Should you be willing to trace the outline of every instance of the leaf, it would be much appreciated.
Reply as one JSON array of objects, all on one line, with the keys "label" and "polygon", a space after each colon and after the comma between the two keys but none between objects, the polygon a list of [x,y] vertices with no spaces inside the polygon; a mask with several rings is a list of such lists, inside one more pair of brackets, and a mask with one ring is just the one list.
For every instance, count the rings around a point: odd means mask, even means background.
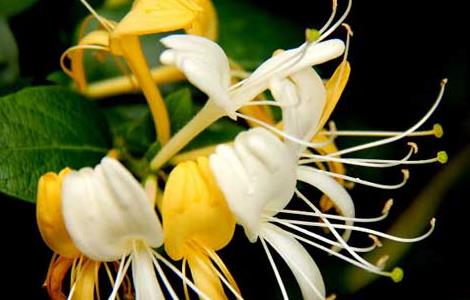
[{"label": "leaf", "polygon": [[0,0],[0,17],[5,16],[3,17],[8,17],[16,15],[27,9],[33,5],[38,1],[36,0],[13,0],[15,1],[9,0]]},{"label": "leaf", "polygon": [[165,97],[165,100],[170,118],[171,131],[173,135],[174,134],[179,131],[182,127],[188,123],[195,114],[196,109],[191,95],[191,90],[188,88],[183,88],[169,94],[169,95]]},{"label": "leaf", "polygon": [[274,51],[280,48],[286,49],[298,46],[304,39],[304,33],[303,29],[284,19],[275,16],[270,13],[241,1],[225,0],[213,1],[218,13],[220,30],[218,42],[226,52],[229,57],[247,69],[252,70],[265,60],[270,57]]},{"label": "leaf", "polygon": [[214,145],[231,141],[242,131],[246,130],[246,128],[233,122],[233,121],[225,119],[221,119],[209,127],[186,146],[181,152],[184,152],[208,146]]},{"label": "leaf", "polygon": [[94,104],[64,87],[43,87],[26,88],[16,93],[0,98],[0,192],[30,202],[34,202],[38,180],[41,175],[49,171],[57,172],[66,166],[76,169],[86,166],[95,166],[107,152],[110,146],[110,135],[102,116]]}]

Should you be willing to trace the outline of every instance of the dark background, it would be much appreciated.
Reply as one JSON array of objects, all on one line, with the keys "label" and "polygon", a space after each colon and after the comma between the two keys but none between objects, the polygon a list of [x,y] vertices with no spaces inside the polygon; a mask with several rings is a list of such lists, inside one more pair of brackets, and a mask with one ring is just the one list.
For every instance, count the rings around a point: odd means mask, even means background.
[{"label": "dark background", "polygon": [[[442,149],[447,150],[451,162],[464,148],[469,146],[470,124],[468,88],[469,84],[468,27],[464,14],[463,1],[449,0],[444,2],[422,1],[360,1],[356,0],[347,21],[354,31],[349,58],[352,68],[352,74],[345,93],[333,116],[339,128],[368,128],[398,130],[408,128],[429,108],[437,94],[440,80],[446,76],[449,81],[444,101],[427,126],[439,121],[446,131],[443,138],[424,142],[420,150],[425,157]],[[407,299],[413,297],[433,299],[470,299],[470,286],[468,282],[469,252],[465,244],[468,239],[469,184],[470,172],[461,173],[449,187],[436,214],[438,225],[434,234],[425,241],[415,245],[400,264],[405,270],[405,280],[397,285],[385,277],[352,295],[333,284],[341,274],[343,262],[338,262],[321,253],[314,252],[324,273],[327,289],[337,293],[340,299]],[[40,238],[35,223],[35,208],[30,204],[3,198],[0,214],[3,298],[40,299],[46,297],[40,288],[51,254]],[[74,28],[77,16],[86,14],[77,1],[40,1],[29,11],[11,20],[12,29],[17,36],[20,52],[25,49],[35,55],[21,56],[22,75],[31,78],[34,84],[41,84],[45,75],[58,69],[58,58],[63,50],[72,43],[68,34]],[[279,298],[274,279],[259,246],[251,257],[249,245],[238,235],[236,243],[224,251],[238,263],[229,263],[248,299],[263,298]],[[392,217],[397,217],[432,179],[443,166],[433,165],[413,168],[411,181],[404,189],[388,193],[359,188],[352,193],[354,197],[364,202],[358,204],[358,210],[366,214],[380,206],[378,201],[367,198],[386,199],[388,194],[399,199]],[[329,14],[330,4],[328,0],[314,1],[291,0],[278,3],[267,0],[249,1],[264,9],[269,9],[281,18],[289,18],[302,26],[318,28]],[[251,262],[242,268],[243,258]],[[346,1],[339,0],[340,12]],[[390,223],[385,222],[380,229],[385,230]],[[343,37],[343,32],[339,31],[338,36]]]}]

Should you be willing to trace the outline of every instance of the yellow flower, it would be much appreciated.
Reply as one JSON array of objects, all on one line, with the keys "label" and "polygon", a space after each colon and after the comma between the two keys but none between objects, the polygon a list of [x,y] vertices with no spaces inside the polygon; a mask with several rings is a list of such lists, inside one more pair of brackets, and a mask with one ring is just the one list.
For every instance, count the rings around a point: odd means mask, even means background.
[{"label": "yellow flower", "polygon": [[[225,247],[233,237],[235,226],[235,219],[229,209],[224,197],[219,189],[209,168],[208,159],[204,157],[199,157],[196,162],[188,161],[178,164],[170,174],[163,196],[162,211],[165,250],[172,259],[177,260],[183,259],[183,272],[187,261],[197,288],[212,299],[226,299],[221,279],[234,294],[239,297],[240,293],[236,283],[225,265],[215,251]],[[223,275],[215,268],[214,263],[222,271]]]},{"label": "yellow flower", "polygon": [[[143,35],[172,31],[183,29],[190,33],[202,35],[215,39],[217,32],[217,21],[214,8],[209,0],[136,0],[130,12],[117,24],[98,15],[85,0],[81,1],[98,20],[105,30],[99,30],[89,33],[80,41],[78,45],[67,50],[62,56],[61,63],[63,68],[77,83],[79,89],[83,90],[87,87],[85,72],[83,66],[83,49],[91,49],[107,51],[116,56],[123,57],[135,77],[147,100],[153,117],[158,138],[161,144],[165,144],[170,138],[170,128],[168,114],[164,102],[157,87],[142,50],[139,37]],[[164,67],[158,75],[159,79],[165,75],[174,76],[175,68]],[[66,69],[62,60],[67,56],[71,61],[71,70]]]}]

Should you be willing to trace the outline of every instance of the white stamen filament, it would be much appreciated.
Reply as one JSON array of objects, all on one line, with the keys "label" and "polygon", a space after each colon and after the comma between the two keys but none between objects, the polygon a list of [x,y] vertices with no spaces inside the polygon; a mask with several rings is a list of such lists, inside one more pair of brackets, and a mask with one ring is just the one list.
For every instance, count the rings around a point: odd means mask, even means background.
[{"label": "white stamen filament", "polygon": [[[388,211],[377,217],[371,218],[356,218],[346,217],[338,215],[326,214],[321,214],[325,217],[331,220],[347,221],[356,222],[368,223],[377,222],[381,221],[387,218],[388,214]],[[299,210],[293,210],[285,209],[278,212],[281,213],[314,217],[319,217],[320,215],[318,213],[301,211]]]},{"label": "white stamen filament", "polygon": [[440,103],[443,97],[447,80],[446,78],[441,81],[441,87],[437,98],[432,106],[424,116],[414,125],[407,130],[398,135],[376,141],[348,148],[332,153],[331,153],[326,156],[336,156],[343,155],[347,153],[355,152],[361,150],[375,147],[391,143],[401,139],[407,136],[416,130],[424,124],[434,112]]},{"label": "white stamen filament", "polygon": [[280,219],[274,218],[273,221],[280,223],[287,226],[285,223],[286,222],[296,227],[294,224],[305,226],[313,227],[342,229],[349,230],[366,233],[381,237],[390,240],[398,242],[407,243],[412,243],[420,241],[428,237],[433,231],[435,227],[435,219],[433,218],[430,222],[431,228],[424,234],[420,236],[413,238],[404,238],[395,236],[378,231],[363,227],[356,226],[352,225],[336,224],[327,224],[320,222],[301,221],[297,220],[285,219]]},{"label": "white stamen filament", "polygon": [[352,0],[348,0],[348,5],[345,11],[338,21],[333,25],[325,32],[322,34],[316,42],[319,42],[323,40],[329,36],[332,33],[341,25],[348,15],[351,9],[352,5]]},{"label": "white stamen filament", "polygon": [[320,34],[322,34],[325,30],[329,28],[330,24],[331,25],[335,18],[337,11],[337,0],[332,0],[332,11],[329,18],[325,24],[322,27],[319,31]]},{"label": "white stamen filament", "polygon": [[289,298],[287,294],[286,290],[281,277],[278,270],[273,258],[263,238],[260,236],[259,238],[270,263],[281,291],[284,300],[288,300]]},{"label": "white stamen filament", "polygon": [[[273,217],[266,217],[267,221],[277,223],[297,231],[306,235],[310,237],[321,241],[331,246],[342,248],[344,247],[341,244],[337,242],[320,235],[312,232],[300,227],[293,225],[298,223],[296,222],[292,222],[292,220]],[[374,242],[371,246],[363,247],[351,247],[352,250],[356,252],[369,252],[375,249],[378,245]],[[302,221],[297,221],[300,222]],[[298,224],[301,225],[303,224]]]},{"label": "white stamen filament", "polygon": [[113,300],[115,299],[118,292],[123,279],[124,279],[125,275],[126,274],[132,260],[132,254],[127,257],[127,261],[126,262],[126,257],[124,254],[123,256],[120,263],[116,277],[115,284],[112,292],[108,299],[109,300]]},{"label": "white stamen filament", "polygon": [[320,173],[336,178],[344,179],[345,180],[356,183],[381,189],[397,189],[403,187],[406,183],[409,178],[409,171],[404,169],[400,171],[403,173],[403,178],[401,182],[397,184],[391,185],[381,184],[372,182],[349,176],[323,170],[320,170],[315,168],[311,168],[311,170],[315,172]]},{"label": "white stamen filament", "polygon": [[169,282],[161,267],[158,262],[155,258],[154,256],[151,248],[147,248],[146,250],[148,254],[149,254],[156,269],[158,274],[162,280],[163,283],[168,292],[169,292],[172,299],[177,300],[179,299],[176,293]]},{"label": "white stamen filament", "polygon": [[188,285],[197,295],[203,299],[208,300],[212,300],[200,290],[185,276],[175,267],[166,259],[156,251],[153,249],[151,249],[152,253],[153,253],[152,257],[152,261],[157,259],[161,261],[170,269],[181,279],[182,279],[184,283]]},{"label": "white stamen filament", "polygon": [[[403,133],[399,131],[369,131],[363,130],[365,131],[357,130],[332,130],[328,131],[322,131],[317,134],[322,135],[344,136],[357,137],[391,137],[399,135]],[[438,124],[434,124],[433,129],[421,131],[417,131],[409,133],[406,137],[415,137],[428,136],[433,135],[438,138],[442,137],[443,133],[442,125]]]},{"label": "white stamen filament", "polygon": [[311,208],[314,212],[318,213],[322,221],[327,225],[331,232],[336,238],[340,243],[344,249],[348,252],[359,262],[371,268],[376,269],[379,271],[377,267],[372,264],[364,259],[360,256],[354,251],[351,248],[348,244],[336,230],[331,224],[327,218],[323,217],[320,210],[312,203],[301,193],[296,188],[295,192],[298,197]]}]

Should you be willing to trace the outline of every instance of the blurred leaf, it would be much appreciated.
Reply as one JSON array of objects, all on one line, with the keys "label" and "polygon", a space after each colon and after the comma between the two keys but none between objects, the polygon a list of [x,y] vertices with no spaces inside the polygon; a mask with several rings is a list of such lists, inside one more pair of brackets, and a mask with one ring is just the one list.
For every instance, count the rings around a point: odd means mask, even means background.
[{"label": "blurred leaf", "polygon": [[37,2],[37,0],[0,0],[0,17],[5,16],[3,17],[8,17],[16,15],[27,9]]},{"label": "blurred leaf", "polygon": [[71,78],[62,71],[60,70],[53,72],[48,75],[47,75],[46,79],[52,83],[64,86],[69,86],[71,83]]},{"label": "blurred leaf", "polygon": [[76,169],[86,166],[94,166],[108,151],[110,145],[108,128],[104,126],[103,117],[94,104],[71,91],[61,87],[36,87],[24,89],[16,93],[0,98],[0,192],[33,203],[35,199],[37,181],[41,175],[49,171],[58,171],[67,166]]},{"label": "blurred leaf", "polygon": [[[402,214],[397,219],[387,233],[392,235],[401,236],[420,236],[429,226],[429,222],[436,212],[447,191],[463,172],[466,172],[470,166],[470,146],[467,146],[444,167],[432,180],[428,185]],[[374,262],[384,255],[389,255],[388,266],[393,266],[406,254],[413,244],[384,241],[382,247],[367,255],[364,258],[369,261]],[[349,266],[342,277],[344,281],[342,284],[351,294],[363,288],[378,278],[378,276],[352,266]],[[436,226],[440,226],[438,222]]]},{"label": "blurred leaf", "polygon": [[6,19],[0,16],[0,87],[8,86],[15,82],[19,76],[18,48],[16,42],[15,38],[12,33]]},{"label": "blurred leaf", "polygon": [[285,49],[297,46],[304,41],[304,33],[303,29],[284,19],[271,14],[264,10],[255,7],[241,1],[225,0],[215,0],[214,3],[218,12],[220,30],[218,42],[226,52],[229,57],[247,69],[253,69],[272,55],[273,51],[281,48]]},{"label": "blurred leaf", "polygon": [[187,123],[191,120],[194,115],[196,110],[191,94],[191,90],[188,88],[183,88],[169,94],[169,95],[165,97],[165,100],[170,118],[171,126],[171,131],[173,135],[180,130]]}]

